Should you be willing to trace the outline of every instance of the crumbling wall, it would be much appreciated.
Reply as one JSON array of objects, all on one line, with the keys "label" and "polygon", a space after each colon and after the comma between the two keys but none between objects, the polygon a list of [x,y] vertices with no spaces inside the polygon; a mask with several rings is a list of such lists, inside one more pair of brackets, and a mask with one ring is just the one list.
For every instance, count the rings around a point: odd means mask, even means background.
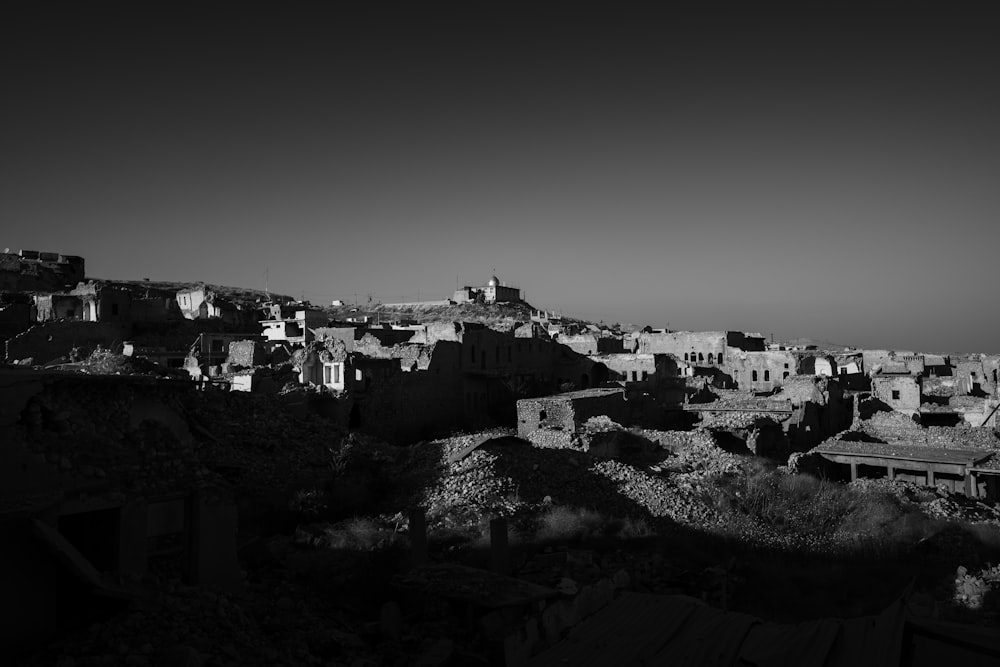
[{"label": "crumbling wall", "polygon": [[655,355],[649,354],[632,354],[622,353],[620,354],[606,354],[590,357],[593,361],[604,364],[608,370],[608,380],[617,381],[633,382],[652,381],[657,371],[657,364]]},{"label": "crumbling wall", "polygon": [[626,424],[630,422],[630,415],[623,391],[595,391],[591,392],[582,391],[536,398],[522,399],[517,402],[518,432],[520,437],[526,437],[532,432],[538,430],[560,431],[570,433],[575,432],[580,424],[593,417],[606,416],[617,423]]},{"label": "crumbling wall", "polygon": [[82,300],[79,296],[67,294],[47,294],[35,296],[36,307],[36,317],[39,322],[51,321],[63,319],[84,319],[84,305]]},{"label": "crumbling wall", "polygon": [[558,395],[537,398],[517,400],[518,430],[519,437],[526,437],[532,432],[540,429],[552,431],[562,431],[568,433],[574,433],[577,424],[573,403],[569,400]]},{"label": "crumbling wall", "polygon": [[956,386],[960,392],[965,394],[980,395],[992,393],[994,389],[992,382],[992,377],[988,375],[981,359],[966,359],[954,362]]},{"label": "crumbling wall", "polygon": [[248,368],[265,364],[266,356],[263,346],[259,342],[251,340],[242,340],[229,342],[228,352],[226,363],[240,366]]},{"label": "crumbling wall", "polygon": [[117,324],[98,322],[69,321],[40,323],[7,341],[5,347],[5,357],[8,362],[31,358],[35,364],[44,364],[61,357],[67,356],[74,347],[94,348],[98,345],[107,348],[112,348],[123,339],[122,330]]}]

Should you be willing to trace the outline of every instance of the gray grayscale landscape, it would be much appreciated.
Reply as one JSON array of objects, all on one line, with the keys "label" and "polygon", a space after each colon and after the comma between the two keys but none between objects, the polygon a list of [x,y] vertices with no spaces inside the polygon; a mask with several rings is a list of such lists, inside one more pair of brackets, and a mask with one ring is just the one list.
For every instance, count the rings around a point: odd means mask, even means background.
[{"label": "gray grayscale landscape", "polygon": [[23,5],[3,20],[4,111],[0,251],[0,663],[30,667],[367,666],[715,665],[719,666],[1000,665],[1000,344],[996,335],[1000,46],[993,21],[972,12],[719,12],[405,7],[243,10]]}]

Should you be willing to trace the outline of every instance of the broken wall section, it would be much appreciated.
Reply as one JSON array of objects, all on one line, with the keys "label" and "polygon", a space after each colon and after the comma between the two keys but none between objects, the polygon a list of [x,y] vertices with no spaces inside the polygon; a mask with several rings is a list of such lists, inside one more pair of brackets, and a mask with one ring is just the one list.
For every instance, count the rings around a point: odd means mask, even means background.
[{"label": "broken wall section", "polygon": [[44,364],[59,358],[68,356],[73,349],[77,347],[92,349],[98,345],[112,349],[124,340],[124,331],[118,324],[99,322],[71,321],[58,321],[38,324],[8,340],[5,345],[5,358],[8,363],[18,360],[32,359],[34,364]]}]

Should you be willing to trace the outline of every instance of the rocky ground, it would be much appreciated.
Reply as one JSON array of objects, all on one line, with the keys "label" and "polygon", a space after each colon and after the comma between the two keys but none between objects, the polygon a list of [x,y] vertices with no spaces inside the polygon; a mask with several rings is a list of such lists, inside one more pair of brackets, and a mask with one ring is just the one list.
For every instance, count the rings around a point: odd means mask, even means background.
[{"label": "rocky ground", "polygon": [[[338,483],[381,484],[367,517],[324,522],[322,508],[298,512],[299,528],[292,534],[260,535],[241,551],[247,585],[243,594],[221,594],[185,586],[167,571],[134,583],[143,593],[142,600],[121,612],[98,619],[25,662],[29,665],[311,665],[454,664],[486,664],[478,636],[461,623],[447,606],[424,606],[418,615],[393,605],[400,594],[388,584],[389,576],[406,568],[409,544],[408,512],[419,505],[426,511],[432,560],[484,563],[489,517],[509,518],[515,575],[572,596],[585,584],[626,574],[632,590],[693,595],[716,605],[767,615],[753,599],[779,593],[783,585],[768,568],[769,553],[795,553],[806,562],[786,566],[814,584],[827,575],[809,561],[835,562],[837,545],[831,535],[788,532],[780,524],[738,515],[720,500],[719,481],[753,476],[756,463],[718,448],[711,430],[629,432],[654,446],[642,455],[617,461],[588,453],[588,438],[622,427],[596,420],[575,448],[533,448],[504,429],[449,437],[397,450],[356,437],[345,450],[342,435],[321,418],[284,416],[277,399],[227,395],[175,408],[191,417],[203,458],[237,484],[289,486],[289,471],[315,471],[315,480],[333,480],[326,490],[336,493]],[[891,496],[930,521],[936,532],[916,547],[951,572],[922,589],[938,617],[980,623],[996,622],[1000,567],[976,554],[976,535],[990,537],[1000,525],[1000,508],[900,481],[858,480],[849,487],[858,498]],[[787,614],[825,613],[847,615],[846,606],[823,607],[820,599],[836,593],[824,590],[796,607],[793,597],[783,601]],[[886,603],[899,592],[886,584],[872,604]],[[963,537],[950,538],[948,531],[961,524]]]}]

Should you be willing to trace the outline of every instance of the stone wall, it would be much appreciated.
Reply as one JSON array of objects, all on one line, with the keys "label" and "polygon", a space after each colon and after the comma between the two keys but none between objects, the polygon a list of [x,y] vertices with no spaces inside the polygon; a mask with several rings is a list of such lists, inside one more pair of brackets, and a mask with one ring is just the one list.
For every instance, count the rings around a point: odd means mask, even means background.
[{"label": "stone wall", "polygon": [[633,354],[621,353],[619,354],[605,354],[590,357],[592,361],[604,364],[608,370],[608,380],[615,381],[636,382],[653,381],[657,370],[656,354]]},{"label": "stone wall", "polygon": [[762,351],[750,352],[729,348],[727,356],[728,371],[737,385],[741,389],[755,391],[770,391],[781,386],[785,379],[795,375],[797,366],[795,353],[785,351]]},{"label": "stone wall", "polygon": [[906,375],[877,375],[872,376],[872,393],[875,398],[889,406],[892,410],[912,415],[919,412],[921,401],[921,384],[918,376]]},{"label": "stone wall", "polygon": [[577,334],[575,335],[560,335],[557,339],[559,343],[568,347],[576,353],[586,355],[595,355],[599,352],[598,339],[594,334]]},{"label": "stone wall", "polygon": [[46,294],[36,296],[35,300],[36,306],[36,320],[41,322],[65,319],[84,319],[84,306],[83,301],[79,296],[66,294]]},{"label": "stone wall", "polygon": [[266,359],[266,355],[263,347],[259,342],[251,340],[242,340],[229,342],[228,350],[227,363],[247,367],[252,367],[264,364]]},{"label": "stone wall", "polygon": [[107,348],[112,348],[123,340],[123,333],[119,325],[99,322],[69,321],[38,323],[5,343],[5,357],[8,362],[31,358],[34,364],[44,364],[60,357],[67,356],[74,347],[93,349],[97,345]]},{"label": "stone wall", "polygon": [[606,416],[617,423],[624,424],[630,423],[629,407],[624,399],[624,391],[594,390],[574,392],[530,399],[522,399],[517,402],[518,428],[518,436],[526,438],[532,432],[538,430],[560,431],[566,433],[573,433],[589,418],[597,416]]},{"label": "stone wall", "polygon": [[657,333],[640,333],[637,342],[636,352],[647,354],[671,354],[680,359],[703,365],[714,365],[723,363],[719,360],[724,360],[727,343],[727,332],[685,332]]}]

